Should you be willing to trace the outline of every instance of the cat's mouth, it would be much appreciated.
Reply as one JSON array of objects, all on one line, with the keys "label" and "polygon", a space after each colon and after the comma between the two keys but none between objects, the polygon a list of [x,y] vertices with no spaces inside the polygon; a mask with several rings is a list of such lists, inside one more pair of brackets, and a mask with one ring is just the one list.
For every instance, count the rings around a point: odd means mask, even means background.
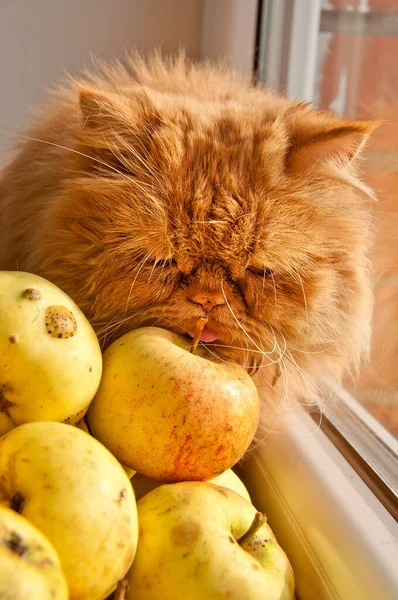
[{"label": "cat's mouth", "polygon": [[[163,327],[180,335],[187,336],[194,338],[195,336],[195,328],[196,322],[192,323],[191,321],[184,326],[172,323],[166,318],[151,318],[145,320],[135,327],[141,327],[152,326]],[[200,334],[199,341],[203,343],[211,343],[216,342],[224,344],[226,343],[221,333],[216,330],[219,329],[211,324],[206,324]]]},{"label": "cat's mouth", "polygon": [[[199,341],[207,343],[210,343],[219,340],[218,334],[217,334],[213,331],[212,330],[205,327],[201,333],[199,339]],[[189,332],[190,337],[194,338],[195,334],[193,332]]]}]

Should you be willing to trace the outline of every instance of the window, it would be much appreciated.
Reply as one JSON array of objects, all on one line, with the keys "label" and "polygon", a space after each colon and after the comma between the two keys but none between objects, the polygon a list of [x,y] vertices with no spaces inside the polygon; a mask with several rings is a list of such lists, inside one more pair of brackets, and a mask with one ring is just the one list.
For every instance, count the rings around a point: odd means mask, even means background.
[{"label": "window", "polygon": [[273,1],[260,2],[259,50],[257,60],[257,68],[260,80],[271,84],[288,95],[311,101],[319,107],[332,110],[349,119],[382,119],[386,121],[374,135],[364,155],[362,166],[364,181],[377,192],[378,202],[374,210],[377,231],[372,257],[375,301],[374,318],[374,333],[371,360],[358,381],[346,381],[343,390],[332,392],[348,402],[352,408],[357,400],[378,422],[377,434],[392,451],[397,452],[394,442],[398,437],[398,162],[398,0],[307,0],[303,2],[291,0]]},{"label": "window", "polygon": [[375,134],[363,161],[364,180],[376,191],[379,202],[375,210],[377,233],[373,254],[375,303],[374,320],[374,335],[371,361],[356,384],[347,380],[346,388],[394,437],[398,437],[398,168],[398,0],[307,0],[303,2],[284,0],[261,2],[261,20],[258,63],[259,79],[272,84],[289,95],[313,101],[317,106],[335,111],[344,117],[352,119],[382,118],[386,121]]},{"label": "window", "polygon": [[398,508],[398,0],[259,0],[255,67],[259,80],[292,97],[311,102],[318,107],[330,109],[348,119],[385,119],[366,150],[361,166],[365,182],[375,190],[378,200],[374,210],[377,233],[372,256],[375,301],[373,346],[370,362],[357,382],[347,379],[342,388],[331,381],[325,382],[330,402],[324,412],[286,414],[278,424],[278,428],[248,460],[243,475],[255,504],[267,511],[270,522],[293,564],[297,581],[297,594],[300,599],[389,600],[398,597],[398,525],[396,521]]}]

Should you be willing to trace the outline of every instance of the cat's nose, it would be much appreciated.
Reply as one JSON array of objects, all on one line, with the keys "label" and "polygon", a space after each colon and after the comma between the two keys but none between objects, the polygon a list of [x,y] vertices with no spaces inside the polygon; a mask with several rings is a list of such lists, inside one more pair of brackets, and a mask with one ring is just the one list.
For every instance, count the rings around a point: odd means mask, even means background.
[{"label": "cat's nose", "polygon": [[201,305],[205,313],[209,313],[213,308],[213,307],[218,305],[222,305],[226,303],[225,299],[223,295],[217,292],[207,292],[205,293],[198,293],[190,295],[189,298],[191,301],[200,305]]}]

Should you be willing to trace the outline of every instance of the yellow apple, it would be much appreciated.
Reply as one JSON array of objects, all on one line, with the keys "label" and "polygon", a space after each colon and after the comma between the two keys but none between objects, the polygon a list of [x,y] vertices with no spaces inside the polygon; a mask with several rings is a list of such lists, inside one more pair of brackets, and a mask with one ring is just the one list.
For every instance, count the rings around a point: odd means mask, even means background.
[{"label": "yellow apple", "polygon": [[5,506],[0,505],[0,599],[5,600],[65,600],[69,598],[66,581],[60,565],[59,557],[51,544],[44,535],[23,517]]},{"label": "yellow apple", "polygon": [[208,480],[230,468],[240,459],[253,439],[258,424],[260,405],[257,390],[250,376],[237,364],[225,361],[213,361],[188,351],[193,341],[162,328],[144,327],[125,334],[108,347],[103,356],[103,374],[100,386],[88,412],[88,419],[91,431],[122,463],[155,480],[164,481]]},{"label": "yellow apple", "polygon": [[230,489],[234,491],[250,502],[252,502],[248,491],[243,483],[236,473],[232,469],[228,469],[228,470],[209,481],[209,482],[217,485],[223,487]]},{"label": "yellow apple", "polygon": [[233,491],[210,483],[198,482],[185,482],[160,486],[142,498],[137,504],[140,530],[137,554],[128,575],[128,600],[183,600],[218,600],[223,597],[232,600],[292,600],[294,593],[294,577],[289,561],[263,517],[249,502]]},{"label": "yellow apple", "polygon": [[134,557],[138,535],[137,509],[133,491],[129,479],[116,459],[95,439],[76,427],[60,423],[34,422],[16,427],[0,439],[0,501],[21,514],[37,527],[53,544],[59,556],[69,587],[71,600],[100,600],[110,593],[127,571]]},{"label": "yellow apple", "polygon": [[77,427],[83,431],[89,434],[90,434],[89,430],[86,423],[84,419],[82,419],[78,425],[77,423]]},{"label": "yellow apple", "polygon": [[[15,427],[15,425],[11,418],[5,413],[0,411],[0,436],[6,433]],[[2,400],[2,396],[1,387],[0,389],[0,408],[1,410]]]},{"label": "yellow apple", "polygon": [[83,416],[98,387],[102,369],[102,357],[98,340],[90,324],[75,303],[57,287],[39,276],[23,272],[0,272],[0,435],[17,425],[32,421],[55,421],[73,423],[78,422]]},{"label": "yellow apple", "polygon": [[130,480],[136,473],[136,471],[125,465],[121,463],[120,463],[122,467],[126,473]]},{"label": "yellow apple", "polygon": [[[251,500],[247,490],[240,478],[236,475],[232,469],[228,469],[228,470],[212,479],[208,480],[208,483],[212,483],[226,488],[231,489],[239,494],[250,502]],[[165,485],[164,483],[150,479],[144,475],[137,473],[131,478],[131,481],[137,502],[145,495],[154,489],[155,489],[161,485]]]}]

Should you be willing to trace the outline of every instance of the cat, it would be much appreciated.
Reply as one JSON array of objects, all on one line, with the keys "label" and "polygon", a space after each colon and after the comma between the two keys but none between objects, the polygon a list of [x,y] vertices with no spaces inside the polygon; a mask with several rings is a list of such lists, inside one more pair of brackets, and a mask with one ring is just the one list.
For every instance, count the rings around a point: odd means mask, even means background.
[{"label": "cat", "polygon": [[155,52],[145,58],[134,51],[124,61],[100,62],[57,88],[4,166],[0,178],[0,269],[29,271],[47,278],[68,293],[88,317],[104,347],[127,330],[152,324],[191,336],[200,315],[209,318],[200,340],[213,352],[237,361],[253,374],[261,375],[269,389],[280,387],[279,396],[285,398],[299,381],[309,392],[325,374],[339,380],[347,371],[355,372],[370,348],[372,300],[368,256],[373,234],[369,199],[373,194],[356,175],[359,153],[378,123],[373,121],[347,121],[298,101],[285,98],[242,77],[222,64],[190,62],[182,53],[167,57]]}]

